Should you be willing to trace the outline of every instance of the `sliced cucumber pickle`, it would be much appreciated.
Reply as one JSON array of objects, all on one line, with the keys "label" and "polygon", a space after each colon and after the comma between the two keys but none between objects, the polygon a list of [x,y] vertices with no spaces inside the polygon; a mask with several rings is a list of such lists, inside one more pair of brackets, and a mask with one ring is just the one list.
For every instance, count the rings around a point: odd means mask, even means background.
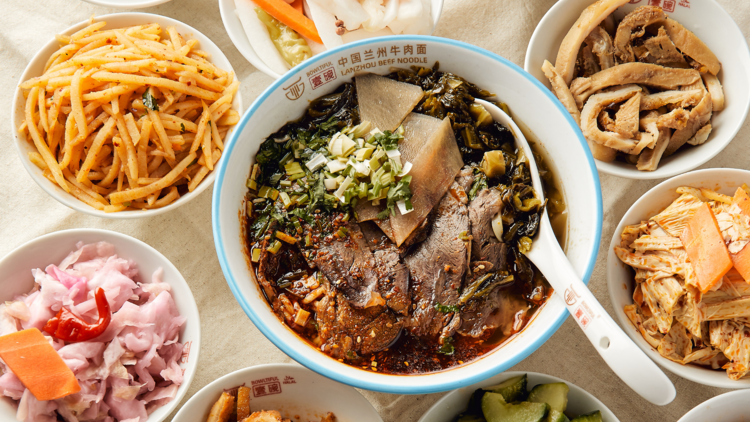
[{"label": "sliced cucumber pickle", "polygon": [[527,390],[527,375],[523,373],[523,375],[511,378],[496,385],[483,388],[483,390],[495,392],[502,395],[506,403],[516,402],[525,400],[528,393]]},{"label": "sliced cucumber pickle", "polygon": [[522,402],[515,404],[506,403],[502,395],[498,393],[486,392],[482,399],[482,409],[487,422],[540,422],[544,421],[549,412],[549,405],[545,403]]},{"label": "sliced cucumber pickle", "polygon": [[528,401],[533,402],[549,404],[551,409],[560,412],[564,412],[567,407],[569,388],[567,384],[563,383],[552,383],[548,384],[541,384],[533,387],[528,397]]},{"label": "sliced cucumber pickle", "polygon": [[602,422],[603,420],[600,411],[596,411],[591,413],[579,416],[573,419],[571,422]]}]

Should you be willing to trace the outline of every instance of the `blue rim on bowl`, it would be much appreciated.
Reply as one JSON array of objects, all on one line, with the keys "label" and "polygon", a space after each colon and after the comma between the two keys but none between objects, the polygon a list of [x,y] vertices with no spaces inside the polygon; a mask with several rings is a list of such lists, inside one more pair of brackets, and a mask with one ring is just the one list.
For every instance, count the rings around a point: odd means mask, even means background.
[{"label": "blue rim on bowl", "polygon": [[[480,373],[462,379],[431,383],[415,391],[413,387],[396,383],[374,382],[342,374],[328,368],[317,359],[307,359],[297,348],[274,335],[272,328],[263,324],[257,310],[252,308],[240,292],[237,281],[230,269],[222,239],[219,205],[221,201],[222,188],[226,175],[228,159],[219,162],[212,200],[212,220],[214,240],[220,265],[231,290],[239,304],[260,331],[281,350],[296,361],[319,374],[348,385],[369,390],[398,394],[420,394],[441,392],[451,390],[476,383],[505,370],[515,365],[535,351],[562,325],[568,314],[563,307],[551,325],[536,339],[515,356],[501,363],[488,366]],[[580,131],[572,118],[550,91],[532,76],[510,61],[486,50],[463,42],[431,36],[401,36],[386,37],[394,41],[432,42],[458,47],[485,56],[510,68],[525,78],[550,99],[559,112],[573,129],[579,142],[584,148],[587,164],[595,185],[596,226],[593,243],[583,276],[584,283],[588,283],[595,264],[601,236],[603,211],[601,189],[594,160]],[[225,154],[230,156],[249,120],[271,94],[303,70],[303,65],[288,72],[266,89],[254,102],[242,117],[235,131],[225,146]],[[316,59],[326,58],[336,54],[341,50],[382,42],[385,37],[363,40],[342,46],[318,55]],[[321,359],[333,359],[318,351]],[[547,302],[561,300],[554,296]],[[409,377],[430,375],[409,375]]]}]

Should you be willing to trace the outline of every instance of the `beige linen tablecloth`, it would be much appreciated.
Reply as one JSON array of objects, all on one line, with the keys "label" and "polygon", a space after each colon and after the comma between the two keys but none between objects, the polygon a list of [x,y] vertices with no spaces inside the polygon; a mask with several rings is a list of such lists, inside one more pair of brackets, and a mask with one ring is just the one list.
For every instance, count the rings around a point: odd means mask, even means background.
[{"label": "beige linen tablecloth", "polygon": [[[12,98],[22,72],[33,55],[58,32],[95,14],[101,15],[118,11],[75,0],[3,0],[0,4],[0,101],[4,118],[0,131],[0,256],[4,256],[17,246],[41,235],[62,229],[88,227],[109,229],[131,235],[155,247],[176,265],[192,288],[202,319],[202,348],[198,371],[185,400],[217,377],[247,366],[292,361],[261,334],[237,304],[224,279],[214,248],[210,216],[211,188],[188,204],[165,215],[133,221],[104,220],[75,212],[58,203],[39,188],[25,172],[12,141],[10,118]],[[593,393],[623,421],[676,421],[693,407],[725,390],[703,386],[669,374],[677,389],[677,399],[666,407],[653,406],[633,392],[610,371],[572,320],[568,319],[552,338],[512,370],[541,372],[560,377]],[[465,41],[497,53],[522,66],[528,42],[535,27],[555,0],[446,0],[443,15],[434,35]],[[175,0],[162,5],[140,10],[171,17],[191,25],[211,38],[228,56],[242,84],[240,89],[246,108],[273,81],[247,62],[232,44],[223,27],[217,2],[210,0]],[[658,181],[634,181],[600,174],[604,197],[603,245],[589,287],[611,314],[605,281],[606,248],[617,224],[630,205]],[[387,421],[415,421],[444,394],[401,396],[361,391]],[[748,168],[750,123],[746,123],[730,147],[703,167],[725,167]],[[750,0],[718,0],[748,36],[750,32]]]}]

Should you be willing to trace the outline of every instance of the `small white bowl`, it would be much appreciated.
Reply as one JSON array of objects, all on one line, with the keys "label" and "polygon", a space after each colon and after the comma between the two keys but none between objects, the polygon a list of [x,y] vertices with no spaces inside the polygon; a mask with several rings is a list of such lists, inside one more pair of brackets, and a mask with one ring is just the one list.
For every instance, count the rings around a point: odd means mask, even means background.
[{"label": "small white bowl", "polygon": [[[394,62],[373,60],[367,70],[376,74],[387,74],[394,67],[408,68],[412,64],[431,67],[438,60],[441,70],[454,73],[493,93],[510,107],[513,117],[530,129],[560,182],[567,205],[568,222],[566,254],[582,280],[588,281],[594,266],[601,236],[602,208],[600,185],[593,160],[582,136],[571,117],[549,91],[535,79],[511,62],[486,50],[454,40],[428,36],[393,36],[358,41],[323,53],[290,70],[261,94],[238,124],[238,130],[225,145],[226,158],[218,167],[212,202],[212,217],[214,240],[220,264],[231,290],[245,312],[264,335],[289,356],[305,366],[325,376],[359,388],[397,394],[425,394],[451,390],[473,384],[510,368],[532,353],[551,336],[568,316],[564,301],[554,294],[524,329],[503,345],[475,360],[449,370],[421,375],[395,376],[363,370],[337,361],[313,347],[288,327],[273,313],[249,268],[240,218],[244,217],[247,178],[259,147],[266,138],[288,122],[303,115],[311,100],[329,94],[345,82],[350,82],[355,71],[352,67],[338,64],[353,54],[380,48],[404,50],[404,46],[412,46],[417,54],[410,56],[387,56]],[[331,80],[323,85],[310,85],[321,72],[330,72]]]},{"label": "small white bowl", "polygon": [[[262,58],[256,53],[251,44],[235,11],[236,8],[234,0],[219,0],[219,6],[222,19],[225,29],[234,45],[246,59],[249,62],[260,71],[274,79],[279,79],[282,75],[276,72],[266,65]],[[444,0],[431,0],[431,12],[433,20],[433,30],[437,25],[442,11]]]},{"label": "small white bowl", "polygon": [[[134,261],[137,265],[140,276],[149,279],[158,268],[163,268],[163,281],[170,285],[172,295],[179,313],[187,319],[180,332],[180,342],[189,346],[184,348],[180,366],[183,370],[184,379],[177,391],[175,398],[149,415],[148,422],[159,422],[165,420],[175,409],[187,392],[197,370],[201,338],[200,320],[197,306],[189,286],[178,270],[164,255],[145,243],[132,237],[112,231],[96,229],[71,229],[51,233],[34,239],[18,247],[0,260],[0,302],[11,300],[17,295],[28,293],[34,287],[34,279],[30,270],[37,268],[43,269],[50,264],[57,264],[71,252],[75,251],[77,242],[90,243],[104,241],[114,245],[116,254],[120,257]],[[0,395],[0,420],[15,420],[16,406],[11,399]]]},{"label": "small white bowl", "polygon": [[750,402],[750,390],[740,390],[719,395],[702,403],[680,418],[678,422],[703,422],[707,421],[720,422],[742,422],[750,419],[750,412],[748,409],[748,402]]},{"label": "small white bowl", "polygon": [[[99,217],[115,219],[133,219],[153,216],[165,213],[186,203],[199,195],[211,185],[215,178],[215,171],[210,172],[194,191],[185,194],[166,207],[150,210],[138,210],[109,213],[96,209],[78,199],[44,177],[43,172],[28,159],[28,152],[37,151],[32,142],[16,130],[24,119],[25,101],[22,90],[17,87],[13,100],[10,123],[15,145],[19,153],[22,164],[32,178],[42,189],[59,202],[70,208],[83,213]],[[174,19],[154,14],[133,12],[129,13],[118,13],[96,17],[94,21],[107,21],[105,29],[125,27],[149,23],[157,23],[164,29],[173,25],[184,37],[199,40],[199,48],[210,54],[210,61],[219,68],[228,71],[233,71],[231,64],[219,47],[206,36],[190,26]],[[58,41],[53,37],[35,54],[18,80],[19,84],[33,77],[40,76],[43,72],[46,61],[59,47]],[[88,19],[65,30],[60,34],[69,35],[89,25]],[[232,108],[242,115],[242,102],[239,91],[233,99]],[[224,139],[229,139],[236,127],[231,127]],[[220,162],[225,159],[222,155]]]},{"label": "small white bowl", "polygon": [[664,209],[679,196],[674,190],[681,186],[702,187],[716,190],[725,194],[731,195],[744,183],[750,183],[750,171],[737,169],[704,169],[690,172],[664,181],[647,192],[630,207],[616,228],[609,246],[607,262],[607,281],[610,299],[616,316],[624,330],[649,357],[670,372],[697,383],[715,387],[736,389],[741,388],[750,388],[750,379],[745,378],[737,381],[730,380],[724,370],[715,370],[695,365],[682,365],[663,357],[646,342],[624,313],[623,307],[633,303],[632,296],[634,284],[634,275],[630,267],[620,261],[614,253],[614,247],[620,244],[622,232],[625,226],[647,220]]},{"label": "small white bowl", "polygon": [[337,383],[295,364],[268,364],[244,368],[226,375],[212,382],[193,395],[173,418],[173,422],[189,422],[206,420],[212,405],[217,401],[223,391],[244,385],[252,389],[250,404],[251,412],[263,410],[279,410],[284,418],[289,418],[295,421],[317,421],[328,412],[334,413],[337,421],[382,422],[381,418],[371,404],[358,392],[353,388]]},{"label": "small white bowl", "polygon": [[[596,160],[597,169],[608,174],[631,179],[658,179],[674,176],[696,168],[708,161],[719,153],[730,143],[741,127],[750,109],[750,81],[747,76],[750,72],[750,52],[743,33],[728,13],[714,0],[703,0],[688,2],[670,1],[674,10],[670,11],[667,4],[662,4],[669,16],[682,24],[697,35],[715,54],[721,62],[722,69],[718,76],[724,87],[726,102],[725,109],[714,114],[711,121],[713,129],[707,142],[697,147],[689,147],[661,160],[656,171],[650,172],[637,170],[635,166],[620,161],[606,162]],[[550,8],[535,29],[527,49],[524,68],[549,88],[549,82],[540,69],[545,58],[554,64],[562,40],[584,9],[595,0],[560,0]],[[624,5],[614,13],[619,19],[636,8],[653,2],[637,0]],[[680,6],[685,2],[689,7]]]},{"label": "small white bowl", "polygon": [[418,422],[452,422],[457,415],[465,410],[474,391],[480,388],[498,384],[507,379],[525,374],[528,376],[528,389],[540,384],[564,382],[571,388],[568,395],[568,406],[566,412],[575,415],[581,415],[598,410],[602,412],[603,422],[618,422],[617,417],[600,401],[594,395],[575,385],[559,378],[549,375],[532,372],[504,372],[482,382],[455,390],[445,395],[438,401],[420,418]]},{"label": "small white bowl", "polygon": [[126,8],[130,9],[150,7],[165,3],[171,0],[84,0],[86,2],[102,6],[117,8]]}]

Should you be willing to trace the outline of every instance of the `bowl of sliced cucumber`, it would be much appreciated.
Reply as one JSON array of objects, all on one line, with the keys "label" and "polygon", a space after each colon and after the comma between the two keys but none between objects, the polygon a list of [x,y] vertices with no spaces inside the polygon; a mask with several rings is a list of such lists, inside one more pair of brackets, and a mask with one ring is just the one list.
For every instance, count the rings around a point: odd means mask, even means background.
[{"label": "bowl of sliced cucumber", "polygon": [[479,383],[450,392],[432,406],[418,422],[473,422],[496,421],[514,422],[518,421],[551,422],[619,422],[617,418],[604,404],[591,394],[579,387],[556,377],[539,373],[505,372]]}]

